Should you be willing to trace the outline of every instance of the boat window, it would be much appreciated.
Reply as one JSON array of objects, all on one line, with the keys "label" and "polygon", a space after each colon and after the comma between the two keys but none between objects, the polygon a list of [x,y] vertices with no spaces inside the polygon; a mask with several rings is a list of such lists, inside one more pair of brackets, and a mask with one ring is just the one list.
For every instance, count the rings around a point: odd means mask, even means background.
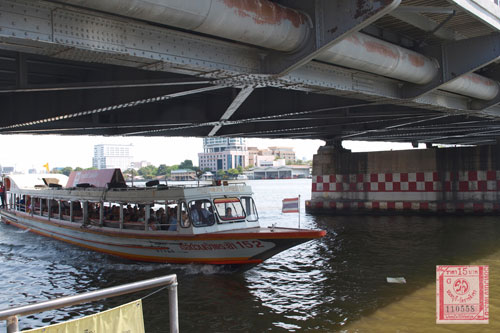
[{"label": "boat window", "polygon": [[203,199],[205,200],[197,200],[189,202],[189,216],[191,223],[196,227],[212,226],[215,222],[215,219],[212,205],[209,200]]},{"label": "boat window", "polygon": [[186,201],[185,203],[184,201],[180,203],[180,208],[178,212],[180,214],[178,218],[179,221],[181,221],[180,225],[185,228],[190,227],[190,220],[188,217],[188,211]]},{"label": "boat window", "polygon": [[252,222],[258,221],[258,215],[256,207],[254,201],[252,197],[241,197],[241,201],[242,203],[247,216],[247,221]]},{"label": "boat window", "polygon": [[245,217],[245,213],[242,206],[241,201],[237,198],[234,197],[230,198],[220,198],[214,199],[214,204],[216,208],[217,213],[221,221],[222,222],[226,222],[238,220],[243,220]]}]

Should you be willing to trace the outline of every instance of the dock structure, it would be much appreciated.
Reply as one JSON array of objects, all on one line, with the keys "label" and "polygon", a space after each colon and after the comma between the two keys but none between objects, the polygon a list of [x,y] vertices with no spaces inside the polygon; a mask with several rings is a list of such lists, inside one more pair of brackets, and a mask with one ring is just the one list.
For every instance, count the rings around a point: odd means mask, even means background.
[{"label": "dock structure", "polygon": [[[475,211],[481,205],[488,211],[494,210],[493,173],[497,171],[494,155],[476,165],[461,164],[465,152],[489,150],[481,146],[496,145],[500,124],[500,5],[494,0],[363,0],[357,1],[323,0],[312,1],[268,0],[231,1],[225,0],[162,1],[156,2],[141,0],[79,1],[0,0],[0,106],[2,110],[0,134],[42,134],[277,138],[320,139],[328,142],[315,158],[312,207],[353,205],[371,211],[371,207],[389,207],[396,211],[418,210],[439,211]],[[472,146],[477,148],[457,148],[451,153],[433,149],[425,153],[416,152],[366,153],[367,165],[362,167],[355,163],[361,155],[329,151],[344,140],[404,142],[415,144]],[[338,169],[334,157],[348,163]],[[450,166],[442,167],[442,155],[449,159]],[[398,177],[409,180],[400,182],[401,190],[397,193]],[[403,195],[395,201],[388,193]],[[411,163],[413,154],[422,160]],[[405,159],[406,166],[397,163]]]}]

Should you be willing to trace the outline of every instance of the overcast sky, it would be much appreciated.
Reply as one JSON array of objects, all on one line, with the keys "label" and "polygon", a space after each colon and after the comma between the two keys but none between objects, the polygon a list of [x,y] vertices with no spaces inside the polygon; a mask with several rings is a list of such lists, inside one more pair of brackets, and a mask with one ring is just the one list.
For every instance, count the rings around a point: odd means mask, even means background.
[{"label": "overcast sky", "polygon": [[[13,166],[19,171],[26,171],[31,168],[42,170],[45,163],[49,163],[50,168],[70,166],[74,168],[78,166],[85,168],[92,166],[93,148],[95,144],[132,144],[134,161],[146,160],[157,166],[161,164],[173,165],[178,164],[186,159],[191,159],[195,165],[198,165],[198,153],[203,151],[202,138],[189,138],[177,137],[173,138],[143,137],[113,137],[91,136],[23,135],[0,135],[1,146],[0,153],[0,165],[4,167]],[[261,149],[271,146],[286,146],[293,147],[299,160],[304,157],[309,160],[325,142],[318,140],[263,139],[247,139],[248,146],[256,146]],[[357,151],[387,150],[394,149],[412,149],[410,144],[373,143],[345,141],[343,147]]]}]

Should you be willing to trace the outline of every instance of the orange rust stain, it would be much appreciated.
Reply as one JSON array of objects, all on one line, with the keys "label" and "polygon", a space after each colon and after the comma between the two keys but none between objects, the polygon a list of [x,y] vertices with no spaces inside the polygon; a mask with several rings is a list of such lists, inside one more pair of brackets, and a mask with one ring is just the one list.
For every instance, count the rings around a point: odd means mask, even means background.
[{"label": "orange rust stain", "polygon": [[468,74],[464,76],[466,78],[473,82],[477,84],[482,84],[487,86],[491,86],[495,84],[494,83],[493,81],[478,75]]},{"label": "orange rust stain", "polygon": [[370,52],[378,53],[384,56],[396,59],[399,57],[399,54],[389,47],[380,43],[372,41],[365,41],[364,45],[367,51]]},{"label": "orange rust stain", "polygon": [[425,58],[423,56],[409,53],[408,58],[412,65],[416,67],[420,67],[424,66],[425,62]]},{"label": "orange rust stain", "polygon": [[297,28],[306,23],[306,17],[297,11],[292,9],[283,7],[266,0],[223,0],[224,4],[229,8],[232,8],[239,17],[251,17],[256,24],[280,24],[283,20],[287,20],[291,22],[293,26]]}]

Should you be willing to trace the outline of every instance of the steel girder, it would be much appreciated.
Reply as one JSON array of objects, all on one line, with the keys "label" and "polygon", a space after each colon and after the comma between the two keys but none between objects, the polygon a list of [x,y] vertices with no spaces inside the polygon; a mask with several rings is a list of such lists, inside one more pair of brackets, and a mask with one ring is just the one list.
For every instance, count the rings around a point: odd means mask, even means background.
[{"label": "steel girder", "polygon": [[[48,2],[5,0],[0,3],[0,10],[4,11],[5,15],[0,16],[0,40],[2,48],[21,52],[47,55],[55,59],[64,59],[132,67],[155,71],[173,72],[218,80],[218,84],[228,85],[241,88],[245,86],[264,87],[280,87],[309,92],[322,92],[326,90],[340,94],[358,94],[359,98],[396,100],[404,98],[399,87],[400,82],[357,71],[311,62],[279,78],[272,75],[260,75],[261,59],[267,55],[270,51],[223,41],[155,26],[130,19],[92,12]],[[438,92],[427,93],[425,98],[418,98],[413,101],[422,107],[454,111],[469,109],[468,99],[461,96]],[[371,84],[366,85],[367,77]]]},{"label": "steel girder", "polygon": [[[500,32],[495,34],[467,39],[452,41],[448,41],[440,45],[423,48],[422,53],[438,61],[440,72],[432,81],[424,85],[417,85],[410,83],[404,83],[401,88],[402,94],[405,98],[414,98],[430,92],[440,86],[457,78],[467,73],[473,72],[497,60],[500,56]],[[478,101],[478,105],[487,105],[490,103]]]},{"label": "steel girder", "polygon": [[262,64],[262,72],[265,74],[272,74],[280,76],[288,73],[309,62],[322,52],[349,34],[362,29],[393,10],[400,4],[401,0],[378,0],[342,1],[320,0],[311,1],[281,0],[281,4],[298,9],[308,14],[311,21],[311,35],[300,49],[290,54],[285,54],[282,52],[270,51],[264,58]]}]

